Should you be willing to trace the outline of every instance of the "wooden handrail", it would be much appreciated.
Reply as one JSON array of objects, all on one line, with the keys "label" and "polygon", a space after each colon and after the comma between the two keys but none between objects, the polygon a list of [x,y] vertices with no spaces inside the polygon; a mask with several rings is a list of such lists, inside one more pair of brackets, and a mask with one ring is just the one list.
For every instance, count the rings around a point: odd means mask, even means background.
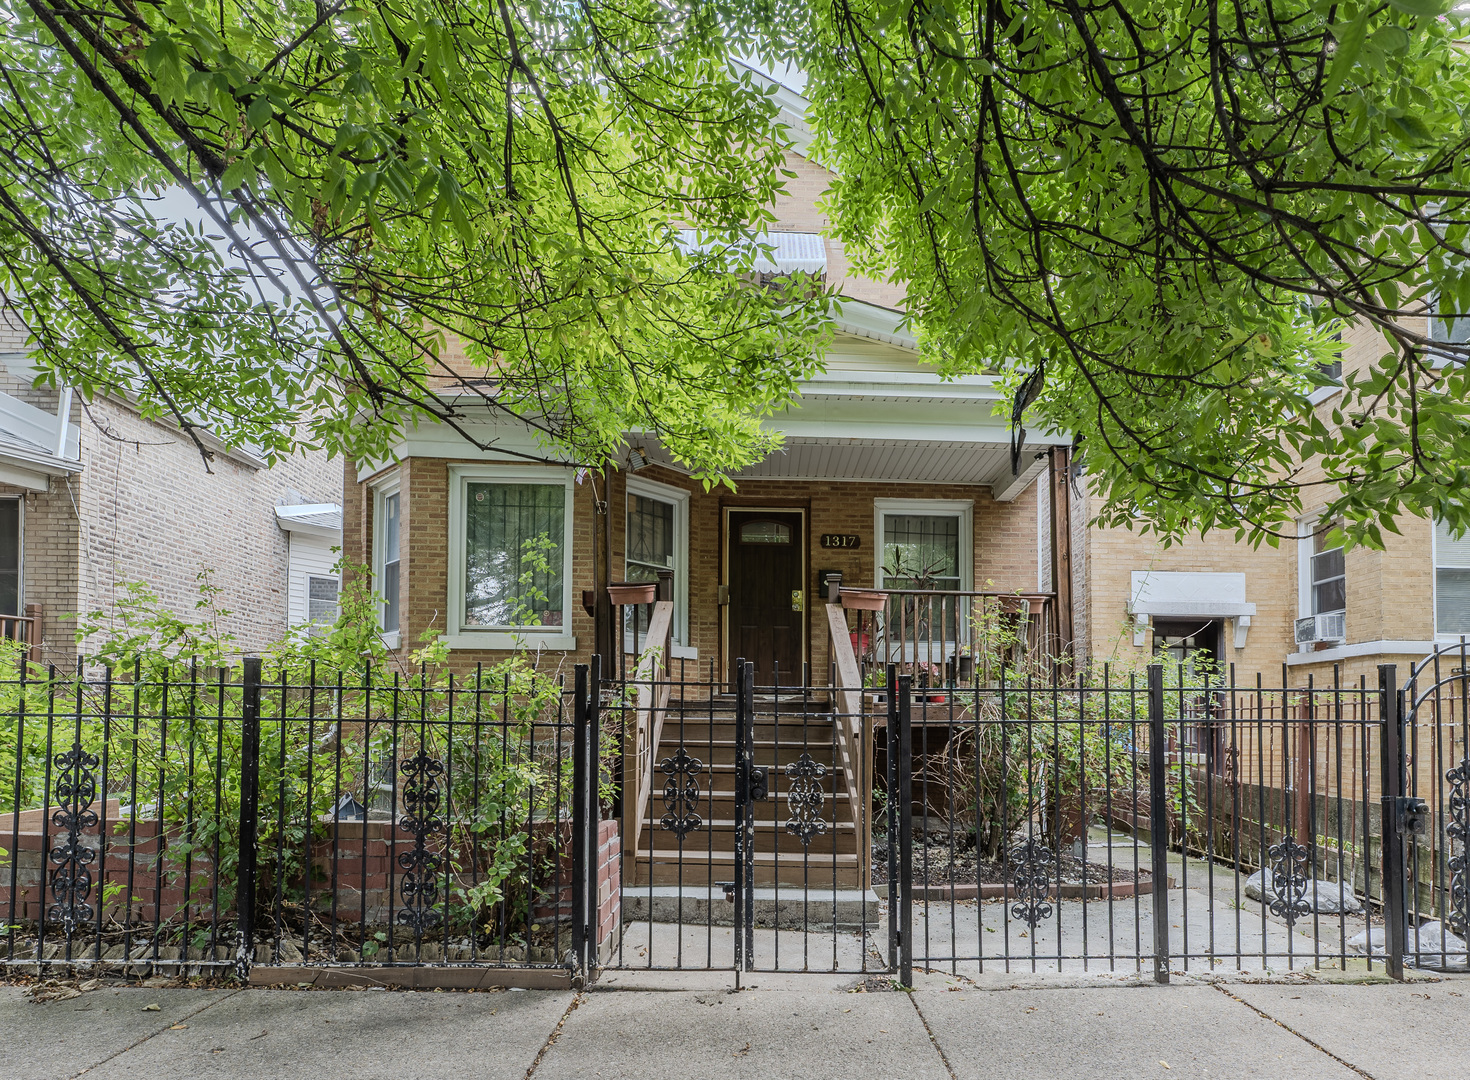
[{"label": "wooden handrail", "polygon": [[839,604],[828,603],[827,607],[832,655],[836,662],[838,686],[836,694],[840,715],[834,717],[834,727],[837,733],[838,751],[844,773],[855,829],[861,824],[858,759],[857,748],[854,744],[854,730],[861,737],[863,693],[860,669],[848,630],[844,608]]},{"label": "wooden handrail", "polygon": [[635,816],[631,826],[633,852],[637,853],[643,823],[655,781],[656,758],[671,689],[668,678],[674,604],[669,599],[654,603],[644,649],[640,656],[630,688],[636,696],[634,738]]}]

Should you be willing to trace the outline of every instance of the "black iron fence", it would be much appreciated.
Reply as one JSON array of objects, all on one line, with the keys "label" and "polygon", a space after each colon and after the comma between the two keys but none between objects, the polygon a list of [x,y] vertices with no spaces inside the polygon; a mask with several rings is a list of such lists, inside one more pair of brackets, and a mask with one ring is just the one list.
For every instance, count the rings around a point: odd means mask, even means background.
[{"label": "black iron fence", "polygon": [[37,675],[34,665],[0,681],[0,967],[39,971],[69,965],[131,972],[244,973],[255,967],[594,969],[599,964],[756,970],[892,971],[1131,970],[1165,978],[1171,970],[1459,967],[1467,965],[1467,831],[1470,827],[1470,669],[1463,644],[1415,667],[1401,692],[1389,667],[1376,685],[1213,680],[1162,667],[1127,676],[1019,678],[1005,667],[991,685],[922,684],[893,665],[883,686],[757,686],[744,662],[728,677],[681,662],[611,682],[580,666],[570,687],[515,666],[435,677],[423,671],[320,672],[308,664],[223,671],[173,665]]},{"label": "black iron fence", "polygon": [[593,702],[582,667],[572,689],[519,669],[433,677],[422,671],[319,672],[310,664],[263,672],[260,660],[229,672],[166,665],[156,671],[56,673],[39,681],[23,670],[0,686],[0,911],[0,964],[40,968],[81,963],[137,972],[248,971],[252,964],[360,966],[481,965],[547,968],[586,964],[596,905],[589,877],[597,812]]},{"label": "black iron fence", "polygon": [[1466,690],[1462,664],[1452,689],[1460,706],[1431,711],[1426,690],[1407,701],[1386,667],[1380,684],[1276,686],[1194,677],[1185,669],[1156,666],[1122,680],[1049,677],[930,692],[892,669],[886,694],[886,835],[876,838],[892,911],[889,957],[904,978],[915,967],[974,974],[992,970],[1135,970],[1166,980],[1171,969],[1218,971],[1360,966],[1400,974],[1405,961],[1428,967],[1465,967]]},{"label": "black iron fence", "polygon": [[622,929],[611,963],[622,967],[781,971],[867,972],[888,970],[885,958],[871,946],[882,934],[881,902],[871,888],[873,715],[860,693],[803,684],[799,674],[786,686],[777,665],[772,685],[755,685],[753,665],[739,659],[728,682],[710,666],[677,660],[646,681],[607,685],[603,730],[623,750],[616,762],[622,843],[619,871]]}]

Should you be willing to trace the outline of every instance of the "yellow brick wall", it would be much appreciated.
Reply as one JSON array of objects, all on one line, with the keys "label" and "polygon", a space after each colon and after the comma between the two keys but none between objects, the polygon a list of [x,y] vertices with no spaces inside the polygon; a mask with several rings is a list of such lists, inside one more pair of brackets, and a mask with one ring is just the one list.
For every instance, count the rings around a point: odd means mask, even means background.
[{"label": "yellow brick wall", "polygon": [[[696,481],[654,465],[638,475],[689,491],[689,643],[698,650],[701,669],[721,658],[722,632],[717,592],[723,580],[721,522],[725,506],[797,507],[808,511],[807,606],[808,657],[815,681],[824,681],[829,659],[825,613],[814,581],[819,570],[840,570],[846,584],[870,588],[874,581],[874,498],[966,499],[973,500],[974,578],[977,589],[1034,592],[1037,578],[1036,497],[1034,485],[1011,503],[996,503],[987,487],[958,485],[748,480],[735,492],[723,488],[706,493]],[[404,647],[410,647],[427,628],[444,628],[448,595],[448,459],[411,458],[399,465],[403,541],[401,577]],[[548,655],[552,668],[587,660],[593,648],[593,623],[580,606],[580,592],[593,586],[593,530],[602,526],[594,511],[591,479],[574,489],[572,612],[571,628],[579,643],[575,653]],[[367,486],[385,474],[359,477],[349,466],[344,503],[344,550],[364,565],[371,562],[372,509]],[[609,498],[612,516],[612,575],[615,581],[624,577],[626,492],[625,475],[614,472]],[[814,539],[824,533],[853,533],[862,538],[856,550],[820,549]],[[452,663],[461,669],[505,655],[491,650],[456,650]]]}]

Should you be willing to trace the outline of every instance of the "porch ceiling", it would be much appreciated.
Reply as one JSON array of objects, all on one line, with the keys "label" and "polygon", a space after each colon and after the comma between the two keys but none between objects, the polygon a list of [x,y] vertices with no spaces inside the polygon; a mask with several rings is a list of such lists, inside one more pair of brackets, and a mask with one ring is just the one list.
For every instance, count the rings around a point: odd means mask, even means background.
[{"label": "porch ceiling", "polygon": [[[1037,457],[1051,444],[1027,441],[1022,454],[1020,476],[1012,477],[1008,444],[955,441],[802,437],[787,436],[781,448],[761,461],[734,474],[736,479],[772,479],[796,481],[859,481],[928,483],[990,486],[995,498],[1008,502],[1028,486],[1044,465]],[[677,470],[657,441],[650,439],[643,445],[650,458]]]}]

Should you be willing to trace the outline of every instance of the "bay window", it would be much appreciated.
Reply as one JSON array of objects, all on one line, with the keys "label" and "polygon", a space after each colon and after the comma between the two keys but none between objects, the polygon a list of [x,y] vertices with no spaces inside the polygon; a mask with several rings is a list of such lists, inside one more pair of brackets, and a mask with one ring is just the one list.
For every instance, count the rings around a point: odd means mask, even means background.
[{"label": "bay window", "polygon": [[570,635],[572,478],[569,469],[535,469],[495,466],[452,466],[450,472],[449,645],[461,648],[576,647]]}]

